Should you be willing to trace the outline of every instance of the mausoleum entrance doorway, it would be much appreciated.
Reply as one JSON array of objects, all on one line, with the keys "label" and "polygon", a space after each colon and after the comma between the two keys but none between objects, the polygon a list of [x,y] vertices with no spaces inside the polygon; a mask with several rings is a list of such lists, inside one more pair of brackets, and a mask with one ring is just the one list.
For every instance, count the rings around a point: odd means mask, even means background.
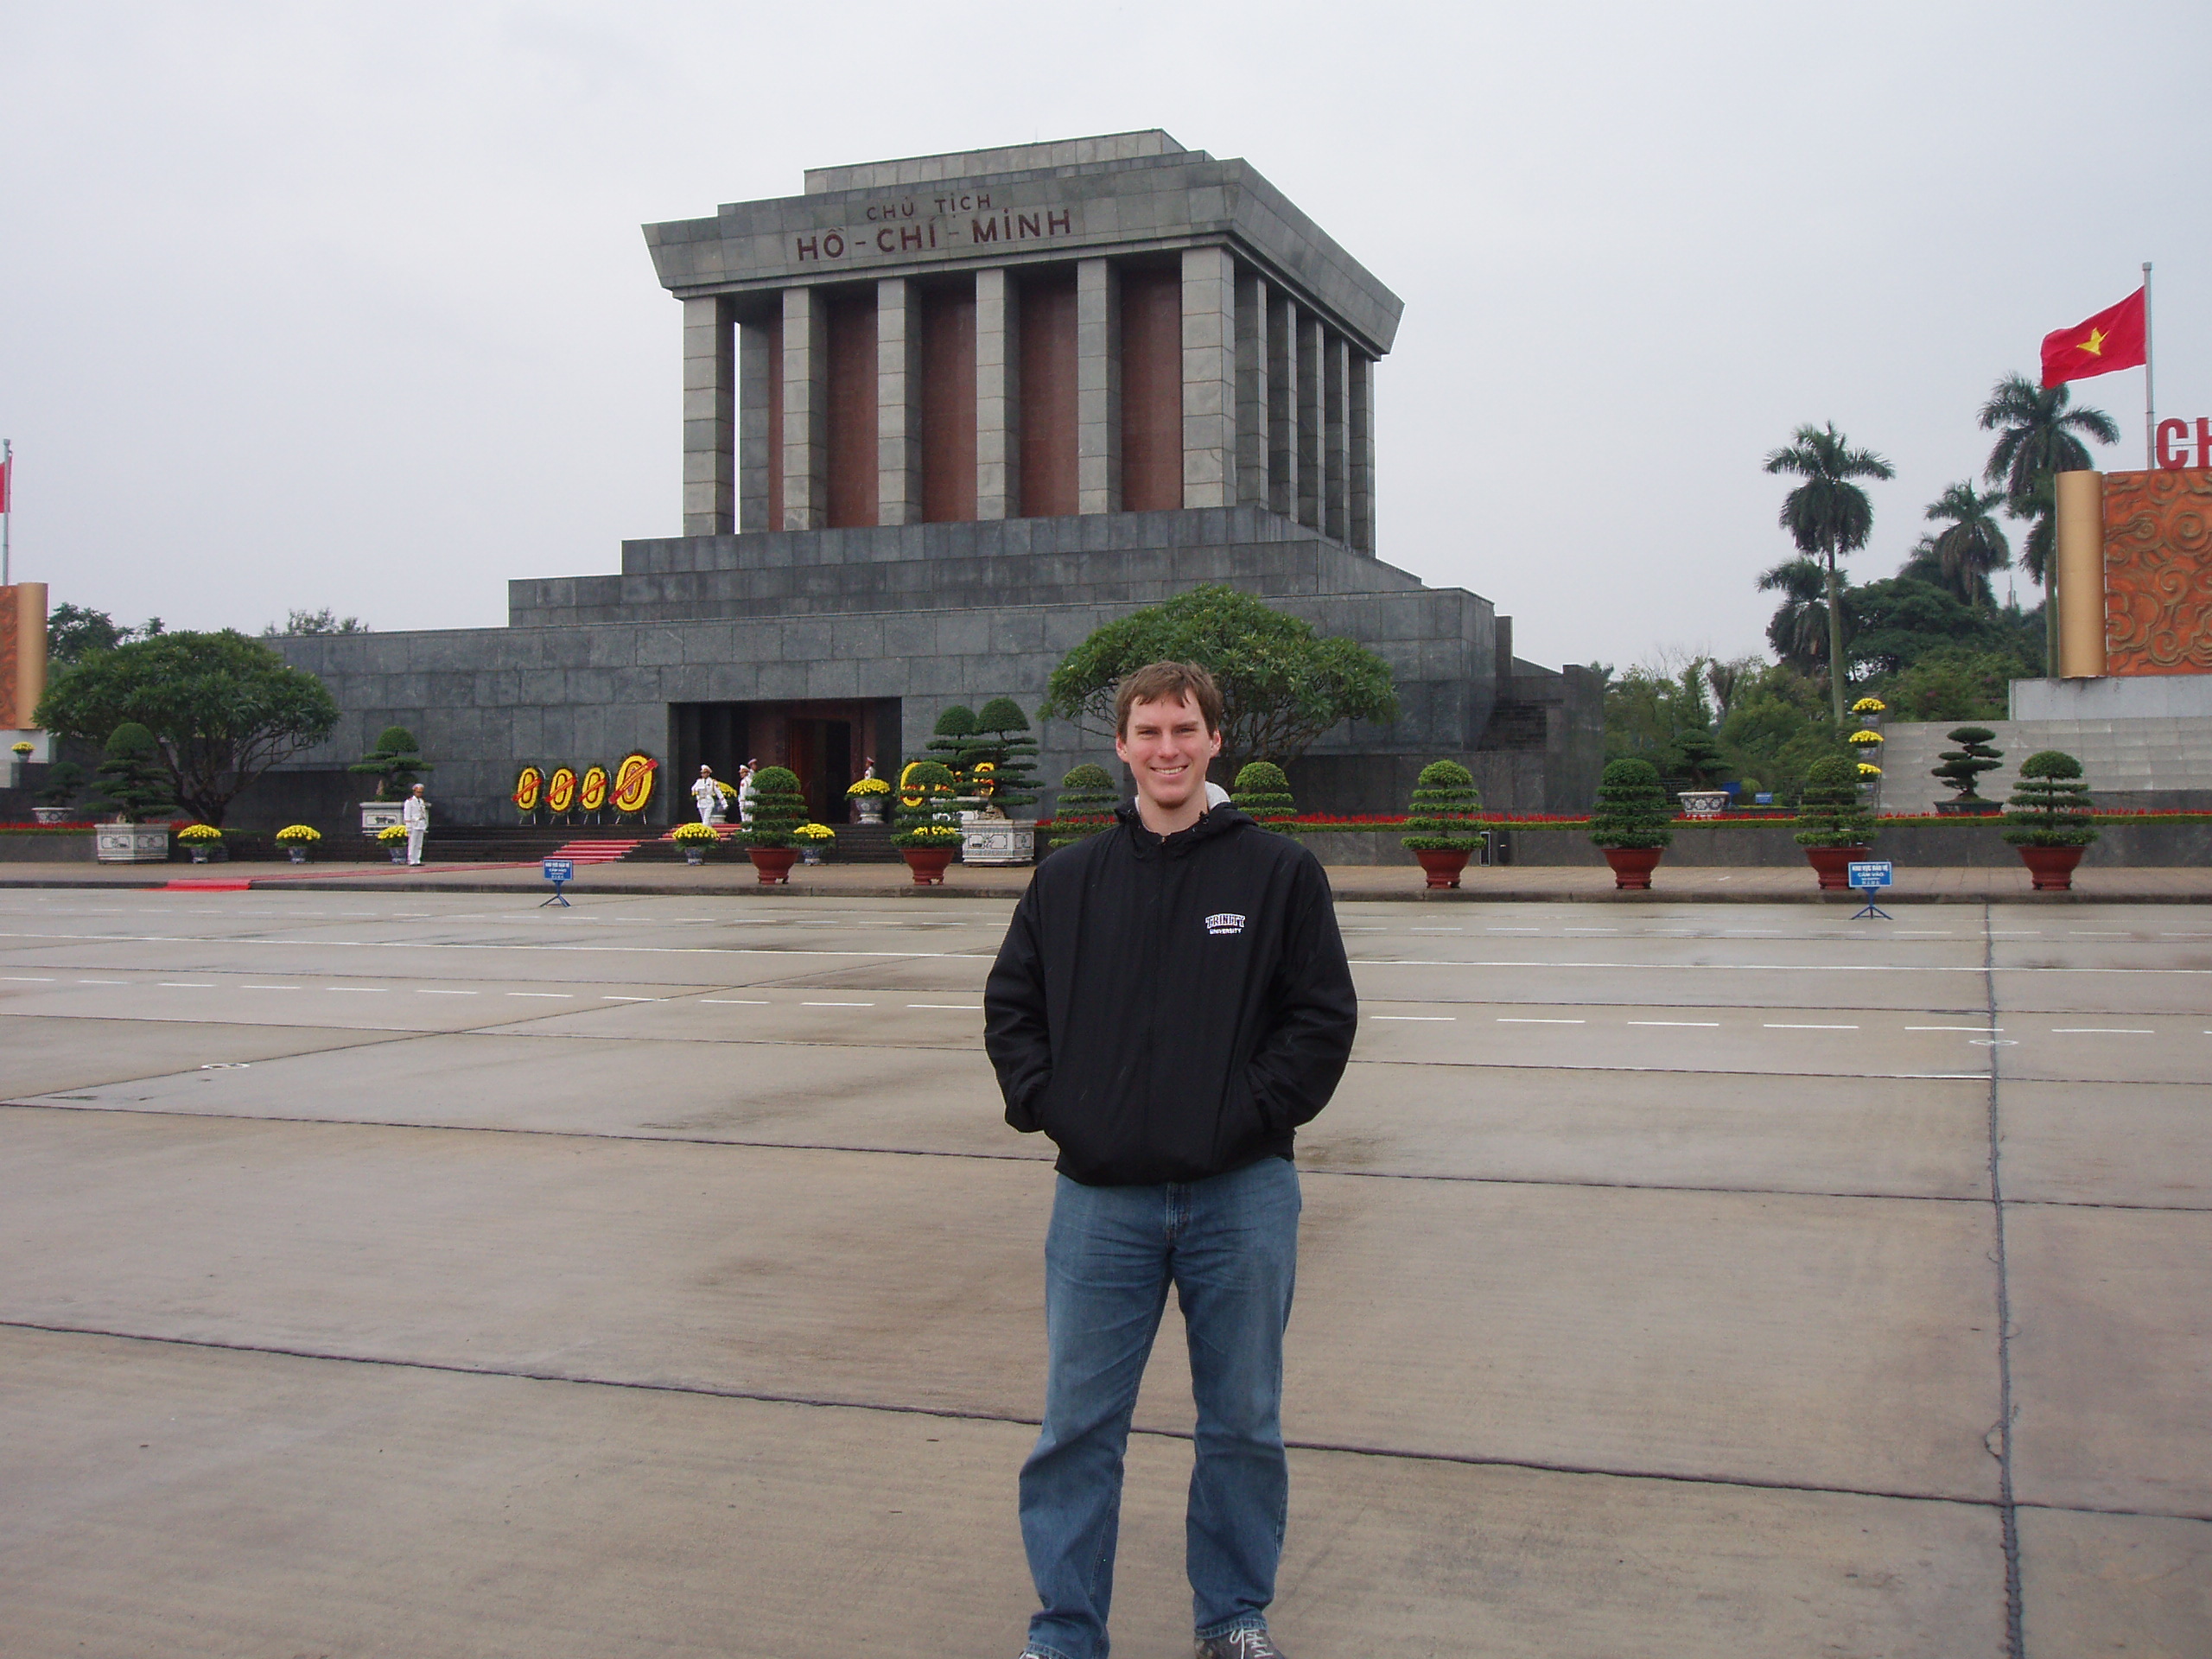
[{"label": "mausoleum entrance doorway", "polygon": [[713,768],[717,778],[734,783],[739,766],[747,760],[790,768],[798,778],[812,820],[834,825],[852,821],[846,791],[872,755],[878,760],[878,775],[889,777],[899,753],[900,707],[899,699],[866,699],[670,704],[670,747],[675,777],[685,790],[702,763]]}]

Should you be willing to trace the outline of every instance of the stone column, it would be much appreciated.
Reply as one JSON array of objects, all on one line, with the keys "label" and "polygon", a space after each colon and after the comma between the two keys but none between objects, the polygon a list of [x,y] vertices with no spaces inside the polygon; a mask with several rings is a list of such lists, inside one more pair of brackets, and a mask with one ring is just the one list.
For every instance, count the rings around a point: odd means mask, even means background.
[{"label": "stone column", "polygon": [[1084,259],[1077,263],[1077,513],[1117,512],[1122,506],[1120,441],[1122,420],[1121,350],[1121,295],[1117,272],[1109,259]]},{"label": "stone column", "polygon": [[1236,281],[1236,500],[1266,505],[1269,499],[1268,344],[1268,299],[1267,285],[1252,273],[1240,273]]},{"label": "stone column", "polygon": [[1347,385],[1348,375],[1348,341],[1332,330],[1324,335],[1323,410],[1324,479],[1322,525],[1325,534],[1340,541],[1346,539],[1348,525]]},{"label": "stone column", "polygon": [[771,468],[780,467],[781,457],[770,454],[771,400],[780,393],[779,365],[772,360],[773,329],[753,321],[738,327],[738,496],[736,527],[740,533],[755,533],[779,527],[768,523]]},{"label": "stone column", "polygon": [[1297,315],[1296,305],[1280,291],[1267,289],[1267,363],[1269,392],[1268,412],[1268,489],[1266,501],[1272,511],[1286,518],[1296,518],[1300,494],[1297,428],[1299,399],[1298,355],[1294,336]]},{"label": "stone column", "polygon": [[783,530],[817,531],[827,525],[827,386],[826,308],[820,296],[811,289],[796,286],[784,292],[782,388],[783,397]]},{"label": "stone column", "polygon": [[1232,504],[1236,487],[1236,413],[1234,264],[1225,247],[1185,248],[1182,257],[1182,384],[1184,505],[1186,509],[1224,506]]},{"label": "stone column", "polygon": [[979,519],[1001,519],[1020,516],[1019,287],[1007,269],[980,270],[976,274],[976,515]]},{"label": "stone column", "polygon": [[685,536],[728,534],[735,528],[735,422],[736,404],[734,324],[729,299],[719,296],[683,300],[683,526]]},{"label": "stone column", "polygon": [[877,523],[887,525],[920,523],[923,516],[920,415],[921,381],[919,297],[917,284],[908,278],[885,278],[877,283],[877,420],[879,495]]},{"label": "stone column", "polygon": [[1296,421],[1297,520],[1302,524],[1317,529],[1321,526],[1324,489],[1322,475],[1323,428],[1322,387],[1323,328],[1319,318],[1300,310],[1294,322],[1297,387]]},{"label": "stone column", "polygon": [[1348,540],[1356,550],[1370,554],[1375,553],[1375,467],[1373,410],[1374,359],[1356,349],[1351,353],[1348,402],[1349,489]]}]

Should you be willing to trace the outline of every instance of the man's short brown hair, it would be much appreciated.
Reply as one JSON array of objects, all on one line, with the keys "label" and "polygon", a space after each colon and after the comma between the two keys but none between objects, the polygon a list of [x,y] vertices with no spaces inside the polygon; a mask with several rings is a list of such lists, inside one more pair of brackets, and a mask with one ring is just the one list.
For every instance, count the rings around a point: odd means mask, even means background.
[{"label": "man's short brown hair", "polygon": [[1141,667],[1125,677],[1118,687],[1115,702],[1116,735],[1126,739],[1130,710],[1135,703],[1159,702],[1181,702],[1187,700],[1198,707],[1209,734],[1220,731],[1224,709],[1221,692],[1207,669],[1195,663],[1157,662]]}]

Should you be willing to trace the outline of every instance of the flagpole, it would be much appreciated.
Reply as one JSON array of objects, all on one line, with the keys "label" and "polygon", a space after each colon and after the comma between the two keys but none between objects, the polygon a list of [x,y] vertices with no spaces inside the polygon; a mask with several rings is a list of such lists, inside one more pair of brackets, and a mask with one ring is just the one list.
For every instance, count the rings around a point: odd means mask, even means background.
[{"label": "flagpole", "polygon": [[10,585],[10,545],[14,492],[14,480],[12,471],[12,440],[0,440],[0,588]]},{"label": "flagpole", "polygon": [[2154,441],[2155,422],[2151,296],[2152,266],[2151,262],[2144,262],[2141,266],[2145,304],[2145,467],[2147,472],[2154,467]]}]

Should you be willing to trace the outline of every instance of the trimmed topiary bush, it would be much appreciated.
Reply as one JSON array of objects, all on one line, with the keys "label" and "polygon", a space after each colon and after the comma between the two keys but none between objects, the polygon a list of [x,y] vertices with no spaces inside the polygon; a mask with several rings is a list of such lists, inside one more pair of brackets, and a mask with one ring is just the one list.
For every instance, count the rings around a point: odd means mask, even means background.
[{"label": "trimmed topiary bush", "polygon": [[1663,849],[1672,844],[1672,810],[1655,766],[1643,760],[1626,758],[1610,762],[1604,769],[1592,813],[1590,838],[1598,847],[1620,849]]},{"label": "trimmed topiary bush", "polygon": [[120,822],[137,823],[166,817],[177,810],[173,785],[152,731],[141,723],[126,721],[117,726],[110,735],[97,775],[99,796],[94,804],[113,810]]},{"label": "trimmed topiary bush", "polygon": [[79,791],[84,786],[85,771],[78,763],[65,760],[54,762],[48,768],[44,786],[35,798],[39,805],[66,810],[73,804]]},{"label": "trimmed topiary bush", "polygon": [[991,698],[973,717],[974,733],[965,740],[958,766],[968,792],[1012,817],[1016,809],[1036,804],[1033,777],[1039,745],[1029,734],[1029,721],[1018,703],[1009,697]]},{"label": "trimmed topiary bush", "polygon": [[407,728],[395,725],[384,728],[372,750],[347,769],[351,773],[372,776],[378,779],[375,799],[383,800],[405,796],[419,775],[433,769],[420,755],[416,740]]},{"label": "trimmed topiary bush", "polygon": [[1426,766],[1419,774],[1402,842],[1409,850],[1473,852],[1481,843],[1484,834],[1478,817],[1482,804],[1471,774],[1464,766],[1448,760],[1440,760]]},{"label": "trimmed topiary bush", "polygon": [[1977,786],[1980,775],[1999,767],[2004,752],[1988,746],[1995,734],[1992,729],[1970,724],[1949,731],[1947,737],[1960,748],[1942,752],[1942,764],[1930,770],[1932,775],[1948,783],[1956,792],[1955,798],[1961,802],[1981,800]]},{"label": "trimmed topiary bush", "polygon": [[1296,805],[1286,776],[1278,766],[1268,761],[1253,761],[1244,766],[1236,774],[1230,797],[1231,804],[1264,826],[1274,828],[1296,817]]},{"label": "trimmed topiary bush", "polygon": [[1064,777],[1054,817],[1051,845],[1055,848],[1065,846],[1112,827],[1120,799],[1118,786],[1105,767],[1085,762],[1071,769]]},{"label": "trimmed topiary bush", "polygon": [[942,711],[933,728],[933,734],[925,748],[957,775],[963,765],[968,745],[977,731],[975,711],[963,705],[954,703]]},{"label": "trimmed topiary bush", "polygon": [[1799,810],[1801,828],[1793,836],[1797,844],[1808,848],[1853,848],[1869,845],[1878,831],[1877,819],[1859,792],[1858,762],[1847,757],[1829,755],[1815,761],[1808,770]]},{"label": "trimmed topiary bush", "polygon": [[1719,745],[1709,729],[1701,725],[1688,727],[1676,735],[1672,762],[1694,791],[1710,790],[1725,766]]},{"label": "trimmed topiary bush", "polygon": [[2004,841],[2017,847],[2084,847],[2097,840],[2099,833],[2089,819],[2094,810],[2080,760],[2063,751],[2047,750],[2031,754],[2023,761],[2005,817]]},{"label": "trimmed topiary bush", "polygon": [[909,765],[903,772],[899,791],[893,845],[900,849],[942,847],[958,844],[960,838],[957,785],[951,770],[938,761],[924,760]]},{"label": "trimmed topiary bush", "polygon": [[753,776],[752,820],[739,831],[750,847],[784,849],[792,846],[795,830],[810,817],[798,777],[787,768],[772,766],[760,768]]}]

